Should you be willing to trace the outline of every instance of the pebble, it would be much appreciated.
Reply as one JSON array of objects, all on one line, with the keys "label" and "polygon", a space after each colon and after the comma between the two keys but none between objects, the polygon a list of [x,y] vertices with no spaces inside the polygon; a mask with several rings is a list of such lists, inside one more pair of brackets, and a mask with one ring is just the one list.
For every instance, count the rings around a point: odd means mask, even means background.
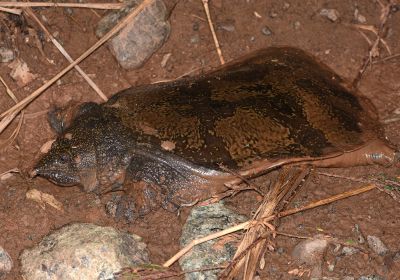
[{"label": "pebble", "polygon": [[5,279],[7,274],[11,271],[13,264],[12,260],[7,251],[5,251],[0,245],[0,279]]},{"label": "pebble", "polygon": [[3,63],[12,62],[10,61],[14,60],[15,56],[14,52],[11,49],[3,47],[0,47],[0,62]]},{"label": "pebble", "polygon": [[146,246],[137,235],[119,231],[111,227],[103,227],[92,224],[78,223],[67,225],[60,229],[43,238],[41,242],[33,248],[24,250],[20,256],[22,277],[27,280],[52,279],[66,279],[73,280],[83,279],[81,275],[85,275],[84,279],[97,279],[101,280],[112,279],[115,272],[119,272],[122,268],[136,266],[149,263],[148,252]]},{"label": "pebble", "polygon": [[192,30],[195,31],[199,31],[200,28],[200,24],[198,22],[194,22],[192,26]]},{"label": "pebble", "polygon": [[366,23],[366,17],[361,14],[360,13],[357,7],[354,12],[354,18],[356,22],[357,20],[357,22],[362,24]]},{"label": "pebble", "polygon": [[278,14],[276,12],[272,11],[270,11],[269,16],[270,18],[274,18],[278,17]]},{"label": "pebble", "polygon": [[273,33],[271,29],[267,26],[264,26],[261,30],[262,34],[266,36],[271,36]]},{"label": "pebble", "polygon": [[385,280],[384,278],[378,275],[370,275],[366,276],[362,276],[359,278],[357,279],[360,280]]},{"label": "pebble", "polygon": [[233,21],[226,21],[228,22],[224,22],[217,24],[217,28],[220,30],[223,30],[229,32],[234,32],[235,30],[235,26]]},{"label": "pebble", "polygon": [[282,9],[286,11],[287,10],[290,8],[290,4],[286,2],[285,1],[282,8],[284,8]]},{"label": "pebble", "polygon": [[198,44],[200,42],[200,38],[199,34],[194,34],[196,35],[191,36],[190,41],[191,44]]},{"label": "pebble", "polygon": [[294,29],[296,30],[300,29],[301,25],[300,21],[295,21],[294,24]]},{"label": "pebble", "polygon": [[355,278],[351,276],[344,276],[342,280],[354,280]]},{"label": "pebble", "polygon": [[312,267],[311,276],[317,278],[321,278],[322,274],[322,268],[323,256],[327,249],[328,241],[318,235],[313,239],[309,239],[302,241],[296,245],[292,252],[292,257],[299,265],[306,264]]},{"label": "pebble", "polygon": [[[183,247],[193,240],[238,224],[247,220],[244,216],[239,215],[224,206],[224,203],[221,201],[217,203],[204,206],[198,206],[193,208],[182,230],[182,234],[180,240],[181,247]],[[210,240],[195,247],[180,259],[179,262],[183,271],[197,270],[206,267],[217,266],[230,261],[233,257],[237,248],[230,242],[221,242],[225,237],[215,240]],[[197,272],[185,273],[185,280],[209,280],[218,279],[219,270],[206,270]]]},{"label": "pebble", "polygon": [[367,241],[370,248],[376,253],[382,256],[387,254],[389,251],[389,250],[386,246],[378,237],[374,236],[367,236]]},{"label": "pebble", "polygon": [[[155,0],[134,18],[115,36],[109,41],[108,46],[120,65],[127,70],[140,68],[149,58],[152,54],[162,46],[169,36],[171,27],[168,21],[169,14],[163,0]],[[100,20],[96,29],[96,36],[101,37],[105,35],[110,30],[124,17],[140,4],[143,0],[127,0],[127,6],[119,10],[113,11],[109,13]]]},{"label": "pebble", "polygon": [[359,249],[352,247],[348,246],[344,246],[342,249],[342,254],[346,256],[350,256],[355,254],[359,252]]},{"label": "pebble", "polygon": [[339,14],[337,10],[335,9],[321,9],[320,11],[320,15],[325,17],[329,19],[330,21],[334,22],[338,20],[339,18]]}]

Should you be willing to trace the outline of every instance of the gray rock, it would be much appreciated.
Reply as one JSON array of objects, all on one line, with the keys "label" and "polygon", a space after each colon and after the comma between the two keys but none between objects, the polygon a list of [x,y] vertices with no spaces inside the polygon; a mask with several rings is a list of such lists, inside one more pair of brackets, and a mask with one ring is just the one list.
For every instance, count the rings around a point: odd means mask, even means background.
[{"label": "gray rock", "polygon": [[348,246],[344,246],[342,249],[342,254],[346,256],[350,256],[355,254],[359,252],[359,249],[352,247]]},{"label": "gray rock", "polygon": [[335,9],[321,9],[320,11],[320,15],[327,18],[328,19],[333,22],[336,22],[339,18],[339,14],[337,10]]},{"label": "gray rock", "polygon": [[328,245],[328,241],[321,236],[317,235],[314,239],[309,239],[302,241],[296,245],[292,252],[292,258],[300,265],[304,264],[308,265],[312,267],[311,278],[315,277],[316,278],[322,278],[322,268],[323,258],[326,251]]},{"label": "gray rock", "polygon": [[228,20],[224,22],[222,22],[217,24],[217,28],[220,30],[223,30],[229,32],[234,32],[235,30],[235,22],[232,20]]},{"label": "gray rock", "polygon": [[261,30],[262,34],[266,36],[269,36],[273,34],[272,30],[267,26],[264,26]]},{"label": "gray rock", "polygon": [[360,280],[384,280],[384,278],[378,275],[370,275],[366,276],[362,276],[359,278],[357,279]]},{"label": "gray rock", "polygon": [[8,48],[4,47],[0,47],[0,62],[3,63],[11,62],[15,57],[14,51]]},{"label": "gray rock", "polygon": [[0,279],[5,279],[7,274],[11,271],[13,264],[12,260],[7,251],[5,251],[0,245]]},{"label": "gray rock", "polygon": [[293,25],[295,30],[296,30],[300,29],[301,25],[300,21],[295,21]]},{"label": "gray rock", "polygon": [[[222,201],[221,202],[205,206],[201,206],[193,208],[183,228],[180,243],[182,248],[193,240],[213,233],[235,225],[245,221],[245,217],[237,214],[225,207]],[[188,271],[208,267],[218,266],[232,259],[236,251],[236,247],[230,243],[226,243],[222,246],[214,246],[219,239],[217,240],[210,240],[195,247],[188,253],[184,256],[179,261],[183,271]],[[187,273],[184,279],[191,280],[208,280],[217,279],[220,270],[209,270],[199,272]]]},{"label": "gray rock", "polygon": [[[109,41],[108,45],[111,51],[118,61],[121,66],[126,69],[135,69],[141,67],[144,63],[155,51],[161,47],[168,37],[170,32],[170,25],[167,19],[168,14],[163,0],[156,0],[135,17],[131,22]],[[101,37],[119,22],[119,20],[140,4],[143,0],[126,0],[127,6],[120,10],[111,12],[100,20],[96,30],[96,36]]]},{"label": "gray rock", "polygon": [[374,236],[367,236],[367,241],[370,248],[376,253],[382,256],[387,254],[389,251],[389,250],[386,246],[378,237]]},{"label": "gray rock", "polygon": [[68,279],[69,280],[82,279],[82,274],[87,279],[114,279],[112,275],[125,267],[135,266],[149,262],[148,253],[145,245],[139,236],[132,234],[118,231],[111,227],[103,227],[92,224],[76,223],[64,227],[54,232],[47,236],[35,247],[23,251],[20,257],[21,263],[21,271],[26,280]]}]

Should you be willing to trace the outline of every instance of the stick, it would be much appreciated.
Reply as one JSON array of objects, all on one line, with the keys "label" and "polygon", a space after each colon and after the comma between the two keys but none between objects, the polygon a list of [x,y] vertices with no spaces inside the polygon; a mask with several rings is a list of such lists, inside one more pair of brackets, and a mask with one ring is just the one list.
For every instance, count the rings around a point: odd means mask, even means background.
[{"label": "stick", "polygon": [[21,15],[22,11],[18,9],[12,9],[8,8],[0,7],[0,11],[1,11],[14,14],[17,15]]},{"label": "stick", "polygon": [[122,3],[64,3],[44,2],[0,2],[0,7],[64,7],[79,8],[100,9],[120,9],[122,8],[126,5]]},{"label": "stick", "polygon": [[213,38],[214,42],[220,61],[221,65],[225,64],[225,61],[222,55],[222,52],[220,48],[219,42],[216,35],[212,22],[209,10],[208,1],[209,0],[202,0],[205,12],[206,13],[209,25]]},{"label": "stick", "polygon": [[4,130],[21,110],[27,106],[31,102],[36,98],[45,90],[51,86],[51,85],[88,56],[124,27],[145,8],[155,0],[144,0],[136,9],[129,14],[117,25],[108,32],[97,42],[72,63],[60,72],[50,80],[35,91],[17,104],[2,114],[0,116],[2,119],[0,123],[0,133],[4,131]]},{"label": "stick", "polygon": [[[329,204],[335,201],[354,196],[374,189],[378,186],[374,185],[368,185],[358,189],[352,190],[320,200],[299,208],[291,209],[281,212],[276,215],[272,215],[262,219],[262,222],[268,222],[276,218],[284,217],[310,209],[318,207],[324,205]],[[195,246],[202,243],[234,232],[248,228],[252,223],[251,221],[248,221],[237,225],[218,232],[212,234],[192,241],[171,258],[163,264],[164,267],[168,267],[170,266],[188,252]]]},{"label": "stick", "polygon": [[[56,47],[64,56],[68,61],[68,62],[73,63],[73,59],[71,57],[63,47],[53,36],[42,23],[33,12],[32,8],[28,7],[24,9],[30,17],[31,16],[37,23]],[[92,88],[93,88],[103,101],[107,101],[108,99],[107,97],[88,75],[81,69],[79,65],[75,65],[74,67],[78,72]]]}]

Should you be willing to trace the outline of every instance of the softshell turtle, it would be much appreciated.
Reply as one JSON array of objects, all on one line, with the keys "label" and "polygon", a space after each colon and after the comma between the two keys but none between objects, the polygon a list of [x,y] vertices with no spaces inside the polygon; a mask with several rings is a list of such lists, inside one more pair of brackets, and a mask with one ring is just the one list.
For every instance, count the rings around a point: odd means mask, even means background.
[{"label": "softshell turtle", "polygon": [[174,209],[178,206],[215,193],[225,185],[240,181],[235,173],[247,177],[255,176],[277,166],[295,162],[328,167],[354,166],[374,163],[389,165],[395,161],[396,155],[394,147],[385,140],[375,114],[373,106],[364,98],[352,93],[343,86],[341,78],[326,66],[317,62],[313,57],[298,49],[285,47],[264,49],[207,74],[165,83],[161,83],[130,88],[115,95],[107,102],[102,104],[88,103],[81,105],[69,127],[55,141],[50,150],[37,164],[33,172],[63,186],[80,185],[85,191],[100,193],[122,189],[126,191],[125,204],[130,210],[128,218],[132,219],[160,206],[166,209]]}]

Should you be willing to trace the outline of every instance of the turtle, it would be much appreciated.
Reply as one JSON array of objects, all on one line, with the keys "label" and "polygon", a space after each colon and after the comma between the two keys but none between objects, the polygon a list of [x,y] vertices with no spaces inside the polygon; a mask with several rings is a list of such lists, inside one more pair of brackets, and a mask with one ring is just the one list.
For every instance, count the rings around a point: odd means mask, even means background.
[{"label": "turtle", "polygon": [[42,176],[61,186],[79,185],[87,192],[93,192],[100,195],[112,191],[125,191],[115,211],[129,220],[133,220],[161,207],[172,212],[182,205],[210,196],[230,185],[239,183],[244,178],[251,178],[264,174],[270,170],[288,164],[305,164],[320,167],[340,167],[373,164],[390,165],[397,161],[397,149],[384,137],[375,109],[369,100],[347,86],[344,80],[310,54],[294,47],[270,47],[257,51],[210,72],[193,77],[185,77],[178,80],[128,88],[116,94],[106,102],[101,104],[90,102],[80,105],[69,125],[63,128],[50,150],[35,165],[32,174]]}]

